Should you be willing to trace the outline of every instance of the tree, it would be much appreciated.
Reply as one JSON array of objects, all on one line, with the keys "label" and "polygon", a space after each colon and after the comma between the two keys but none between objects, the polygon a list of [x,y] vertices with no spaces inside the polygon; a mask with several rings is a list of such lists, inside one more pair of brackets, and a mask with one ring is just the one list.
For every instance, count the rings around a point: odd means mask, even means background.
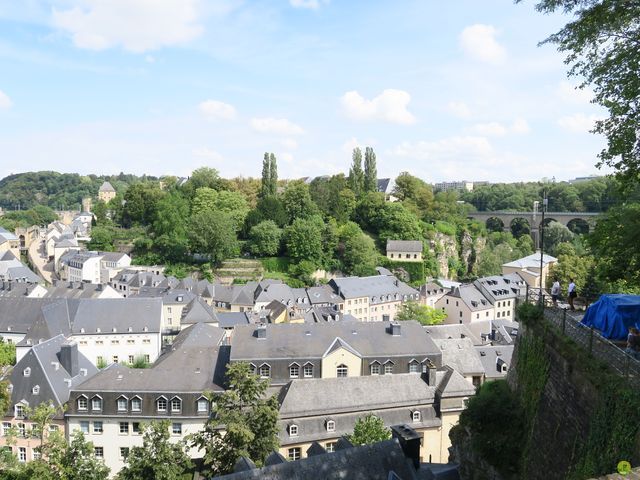
[{"label": "tree", "polygon": [[40,446],[36,448],[41,451],[45,443],[45,437],[48,432],[48,428],[55,416],[64,413],[64,408],[55,406],[51,401],[38,404],[35,408],[29,407],[26,408],[26,416],[33,424],[33,434],[38,436],[40,441]]},{"label": "tree", "polygon": [[215,210],[218,195],[217,191],[209,187],[200,187],[195,192],[191,204],[191,211],[192,215],[195,215],[205,211],[211,211]]},{"label": "tree", "polygon": [[261,182],[261,188],[260,197],[264,198],[271,195],[270,182],[271,177],[270,170],[271,165],[270,160],[269,153],[265,152],[263,160]]},{"label": "tree", "polygon": [[610,165],[630,184],[636,181],[640,175],[640,102],[640,84],[638,80],[638,66],[640,62],[640,2],[633,0],[540,0],[535,8],[542,13],[550,13],[558,10],[574,14],[574,19],[543,42],[557,45],[558,50],[567,54],[565,61],[570,67],[568,74],[581,80],[580,88],[590,87],[594,94],[593,102],[602,106],[608,110],[610,117],[596,122],[594,132],[607,137],[607,147],[599,153],[600,165]]},{"label": "tree", "polygon": [[544,251],[551,255],[555,255],[555,249],[560,243],[569,242],[574,238],[574,234],[565,226],[558,222],[552,221],[544,229]]},{"label": "tree", "polygon": [[227,214],[216,211],[204,211],[191,217],[189,222],[188,233],[190,244],[194,252],[203,254],[208,256],[212,262],[218,263],[225,259],[235,256],[239,253],[239,248],[235,231],[235,226],[232,220]]},{"label": "tree", "polygon": [[363,187],[364,191],[371,192],[378,192],[377,180],[377,176],[376,155],[371,147],[365,147],[365,153],[364,172]]},{"label": "tree", "polygon": [[399,312],[395,317],[396,320],[404,321],[409,320],[415,320],[424,325],[434,325],[442,323],[446,319],[447,314],[438,309],[426,305],[422,305],[414,301],[408,301],[403,303]]},{"label": "tree", "polygon": [[[268,455],[278,448],[278,404],[276,396],[266,397],[266,393],[269,383],[251,372],[249,364],[240,362],[231,364],[227,368],[227,379],[228,387],[225,392],[215,397],[215,409],[202,430],[192,435],[191,446],[204,451],[205,474],[221,475],[231,472],[238,459],[242,456],[248,457],[260,467]],[[224,431],[221,430],[220,425],[224,425]]]},{"label": "tree", "polygon": [[133,225],[149,225],[154,220],[156,207],[159,200],[165,193],[159,187],[157,183],[146,182],[144,183],[138,183],[130,186],[125,193],[124,198],[125,202],[122,213],[122,224],[127,228]]},{"label": "tree", "polygon": [[305,219],[297,218],[290,226],[286,228],[284,233],[287,252],[290,258],[296,262],[307,260],[311,262],[316,266],[321,266],[324,256],[322,237],[324,224],[318,217],[313,217],[309,219]]},{"label": "tree", "polygon": [[352,165],[350,169],[349,174],[348,181],[349,187],[354,193],[358,197],[364,190],[364,174],[362,168],[362,152],[360,148],[356,147],[353,151],[352,158]]},{"label": "tree", "polygon": [[356,421],[353,434],[347,436],[348,440],[354,445],[365,445],[387,440],[391,437],[391,430],[385,427],[383,420],[372,414],[368,414],[367,416],[359,418]]},{"label": "tree", "polygon": [[170,423],[167,419],[162,421],[153,421],[148,424],[141,424],[141,429],[143,436],[143,445],[132,447],[117,478],[121,480],[178,480],[182,478],[185,472],[192,468],[190,459],[186,452],[186,442],[175,443],[170,441]]},{"label": "tree", "polygon": [[189,205],[187,199],[178,191],[174,191],[162,198],[157,205],[156,216],[152,225],[152,231],[154,236],[153,243],[154,249],[163,257],[164,261],[175,262],[180,262],[184,260],[188,252],[188,240],[187,229],[189,214]]},{"label": "tree", "polygon": [[276,156],[272,153],[270,154],[269,183],[269,193],[273,196],[277,194],[277,184],[278,178]]},{"label": "tree", "polygon": [[251,229],[249,236],[249,243],[248,247],[250,252],[257,256],[273,256],[279,252],[282,235],[282,230],[278,227],[276,223],[271,220],[265,220],[253,227]]},{"label": "tree", "polygon": [[217,190],[221,190],[226,186],[224,180],[220,178],[219,173],[216,169],[207,167],[200,167],[192,172],[191,176],[188,181],[184,184],[183,189],[187,196],[191,198],[199,188],[205,187]]},{"label": "tree", "polygon": [[339,229],[339,241],[338,248],[339,256],[342,260],[344,273],[349,275],[364,276],[375,274],[375,268],[377,264],[378,254],[374,242],[370,237],[363,233],[359,226],[353,222],[348,222]]},{"label": "tree", "polygon": [[227,213],[232,220],[235,230],[239,231],[244,223],[244,222],[249,211],[249,207],[245,198],[241,193],[227,190],[223,190],[218,193],[214,203],[214,208],[221,212]]},{"label": "tree", "polygon": [[[0,337],[0,366],[15,365],[16,361],[16,350],[15,343],[10,343],[5,341],[4,338]],[[0,409],[0,411],[6,411],[1,409]]]},{"label": "tree", "polygon": [[289,223],[292,223],[295,219],[302,218],[306,218],[319,213],[317,207],[311,198],[308,185],[300,181],[295,181],[288,184],[282,196],[282,201],[288,216]]},{"label": "tree", "polygon": [[87,247],[89,250],[106,251],[113,251],[113,233],[111,228],[102,226],[96,226],[91,229],[91,240],[87,243]]}]

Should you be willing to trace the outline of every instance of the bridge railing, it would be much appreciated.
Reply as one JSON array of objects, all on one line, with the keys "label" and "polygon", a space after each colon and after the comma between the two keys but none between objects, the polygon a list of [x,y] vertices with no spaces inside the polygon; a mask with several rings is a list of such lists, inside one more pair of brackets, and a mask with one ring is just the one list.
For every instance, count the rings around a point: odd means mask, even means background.
[{"label": "bridge railing", "polygon": [[[572,317],[567,310],[549,305],[548,296],[544,295],[542,303],[545,320],[553,325],[564,335],[568,337],[587,352],[591,356],[607,364],[612,371],[629,381],[631,385],[640,388],[640,361],[636,360],[617,345],[604,337],[595,329],[582,324],[578,319]],[[540,304],[538,298],[528,295],[522,300]]]}]

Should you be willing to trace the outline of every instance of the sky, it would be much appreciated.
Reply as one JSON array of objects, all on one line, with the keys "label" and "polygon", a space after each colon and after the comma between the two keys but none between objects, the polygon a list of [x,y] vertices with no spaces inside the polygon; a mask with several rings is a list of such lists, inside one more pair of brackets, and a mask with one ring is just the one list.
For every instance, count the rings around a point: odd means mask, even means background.
[{"label": "sky", "polygon": [[223,177],[259,177],[265,150],[277,156],[280,179],[348,172],[353,148],[371,146],[376,152],[379,177],[394,177],[404,170],[430,183],[457,180],[503,182],[566,179],[610,172],[594,167],[605,139],[588,132],[605,111],[592,104],[589,89],[576,89],[579,79],[567,78],[567,67],[554,46],[537,44],[570,20],[567,16],[537,14],[532,0],[516,4],[511,0],[390,0],[0,0],[0,176],[35,170],[104,174],[124,173],[186,176],[201,165],[216,168]]}]

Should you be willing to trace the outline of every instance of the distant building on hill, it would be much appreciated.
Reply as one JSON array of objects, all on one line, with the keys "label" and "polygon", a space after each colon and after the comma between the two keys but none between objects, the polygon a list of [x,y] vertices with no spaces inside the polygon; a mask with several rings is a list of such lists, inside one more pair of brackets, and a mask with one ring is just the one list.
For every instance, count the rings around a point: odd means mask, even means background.
[{"label": "distant building on hill", "polygon": [[106,203],[112,200],[116,195],[116,191],[114,187],[106,180],[99,189],[98,195],[98,199]]}]

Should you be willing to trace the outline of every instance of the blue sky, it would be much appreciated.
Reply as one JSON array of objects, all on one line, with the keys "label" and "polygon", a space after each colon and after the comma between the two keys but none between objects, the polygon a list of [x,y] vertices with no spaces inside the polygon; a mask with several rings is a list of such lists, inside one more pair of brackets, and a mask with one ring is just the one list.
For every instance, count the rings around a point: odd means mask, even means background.
[{"label": "blue sky", "polygon": [[264,151],[276,153],[281,178],[348,172],[353,146],[372,146],[377,153],[379,176],[395,176],[405,170],[428,181],[461,180],[520,181],[554,177],[559,181],[601,172],[594,167],[604,140],[587,132],[603,111],[591,104],[589,90],[575,90],[576,79],[567,80],[563,57],[551,46],[537,47],[537,43],[568,21],[564,16],[544,16],[534,11],[532,0],[516,5],[509,0],[412,1],[342,0],[23,0],[0,0],[0,176],[33,170],[107,174],[119,172],[185,176],[203,164],[218,169],[223,176],[259,176]]}]

